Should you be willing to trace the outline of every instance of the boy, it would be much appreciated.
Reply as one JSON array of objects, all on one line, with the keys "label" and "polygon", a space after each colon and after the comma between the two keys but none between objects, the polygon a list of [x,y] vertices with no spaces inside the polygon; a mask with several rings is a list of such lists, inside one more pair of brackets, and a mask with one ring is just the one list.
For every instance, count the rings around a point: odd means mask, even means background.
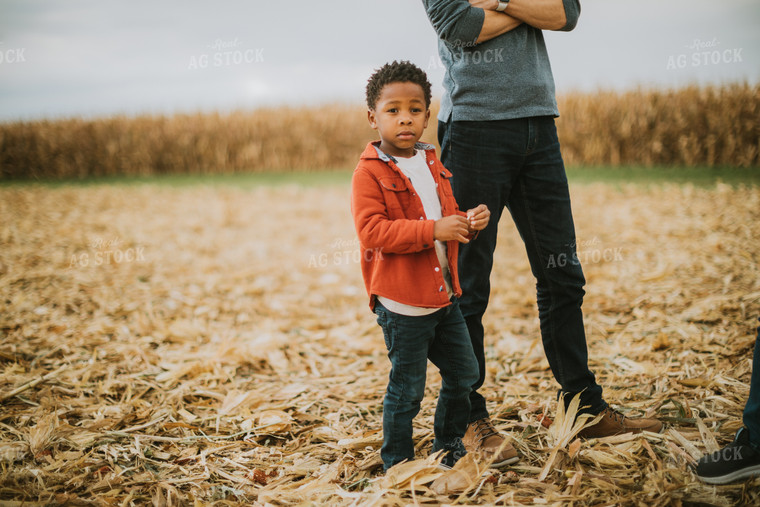
[{"label": "boy", "polygon": [[424,72],[410,62],[394,62],[377,70],[369,79],[366,90],[369,123],[380,134],[380,141],[368,144],[353,175],[351,208],[362,251],[362,272],[372,309],[383,332],[391,365],[391,370],[383,404],[383,442],[381,454],[385,470],[400,462],[414,458],[412,420],[419,411],[424,392],[428,358],[439,368],[442,380],[434,421],[433,452],[444,450],[442,465],[450,467],[466,453],[462,440],[468,422],[470,390],[478,376],[478,366],[457,299],[461,294],[457,272],[458,244],[470,241],[489,222],[490,212],[483,204],[463,214],[458,208],[449,182],[451,175],[437,159],[434,146],[417,143],[428,123],[431,86]]}]

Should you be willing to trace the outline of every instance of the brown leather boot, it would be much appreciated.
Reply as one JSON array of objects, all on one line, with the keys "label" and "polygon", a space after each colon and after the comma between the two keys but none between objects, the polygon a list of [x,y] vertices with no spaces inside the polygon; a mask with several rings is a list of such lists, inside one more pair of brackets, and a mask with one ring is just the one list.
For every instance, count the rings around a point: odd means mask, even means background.
[{"label": "brown leather boot", "polygon": [[643,431],[658,433],[662,430],[663,425],[658,419],[636,418],[631,418],[627,417],[608,406],[602,413],[602,419],[597,423],[580,431],[579,436],[585,438],[598,438],[629,433],[639,433]]},{"label": "brown leather boot", "polygon": [[498,467],[516,463],[519,459],[517,452],[511,444],[505,441],[504,437],[499,434],[494,427],[489,418],[484,418],[477,421],[470,423],[462,440],[468,452],[480,461],[492,460],[491,466]]}]

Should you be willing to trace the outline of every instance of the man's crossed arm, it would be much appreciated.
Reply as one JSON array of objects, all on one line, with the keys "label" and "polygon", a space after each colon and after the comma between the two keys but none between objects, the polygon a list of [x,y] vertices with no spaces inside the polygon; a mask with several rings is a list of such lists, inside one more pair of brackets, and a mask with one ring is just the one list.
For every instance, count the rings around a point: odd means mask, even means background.
[{"label": "man's crossed arm", "polygon": [[499,4],[499,0],[468,0],[472,6],[483,9],[485,15],[482,28],[477,40],[479,44],[509,31],[524,23],[536,28],[544,30],[553,30],[572,29],[575,25],[577,18],[569,25],[563,0],[510,0],[507,9],[503,12],[495,11]]}]

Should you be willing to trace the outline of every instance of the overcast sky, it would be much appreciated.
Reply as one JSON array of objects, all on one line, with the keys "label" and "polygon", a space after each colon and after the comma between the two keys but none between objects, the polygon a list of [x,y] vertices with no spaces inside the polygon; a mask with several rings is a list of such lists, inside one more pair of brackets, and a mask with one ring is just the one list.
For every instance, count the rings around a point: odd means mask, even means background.
[{"label": "overcast sky", "polygon": [[[335,101],[362,104],[365,82],[372,70],[393,59],[409,59],[428,71],[436,96],[440,96],[443,71],[438,61],[435,36],[419,0],[341,0],[299,3],[251,0],[219,1],[0,0],[0,121],[63,117],[247,109],[271,105],[309,105]],[[675,87],[686,85],[760,80],[760,0],[584,0],[578,28],[569,33],[547,33],[547,42],[559,93],[602,88]]]}]

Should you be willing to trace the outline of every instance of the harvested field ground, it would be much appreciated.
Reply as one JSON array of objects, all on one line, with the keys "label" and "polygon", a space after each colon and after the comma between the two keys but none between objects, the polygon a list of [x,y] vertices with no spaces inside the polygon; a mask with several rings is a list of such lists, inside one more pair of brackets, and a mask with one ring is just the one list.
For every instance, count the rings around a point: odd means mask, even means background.
[{"label": "harvested field ground", "polygon": [[518,235],[509,219],[502,220],[491,306],[486,316],[488,375],[485,391],[496,426],[509,435],[523,459],[508,470],[487,470],[462,493],[442,497],[430,490],[430,481],[442,473],[426,466],[439,376],[429,368],[428,394],[415,424],[419,459],[409,479],[383,477],[379,459],[381,403],[389,367],[380,330],[367,306],[345,183],[320,186],[211,187],[123,186],[60,187],[18,186],[0,190],[0,505],[139,505],[395,505],[418,504],[735,505],[760,503],[760,478],[720,488],[699,483],[688,467],[701,455],[727,443],[739,426],[747,394],[760,300],[760,187],[586,184],[571,186],[579,248],[588,282],[585,311],[591,362],[609,402],[632,414],[656,415],[668,422],[662,434],[577,442],[542,424],[543,413],[555,420],[555,385],[539,339],[534,282]]}]

